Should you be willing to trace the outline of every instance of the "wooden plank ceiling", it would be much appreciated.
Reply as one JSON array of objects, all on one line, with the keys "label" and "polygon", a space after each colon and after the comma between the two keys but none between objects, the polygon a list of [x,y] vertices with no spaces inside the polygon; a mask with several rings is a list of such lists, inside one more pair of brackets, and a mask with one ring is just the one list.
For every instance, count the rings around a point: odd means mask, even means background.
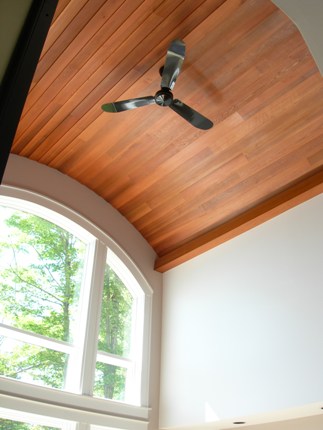
[{"label": "wooden plank ceiling", "polygon": [[[40,59],[13,145],[12,152],[55,168],[84,184],[114,206],[139,230],[157,253],[156,270],[166,270],[294,204],[322,191],[323,137],[323,80],[298,30],[289,19],[268,0],[61,0]],[[152,106],[115,114],[103,113],[100,108],[102,103],[154,94],[160,87],[159,69],[163,64],[168,44],[176,37],[186,42],[186,58],[174,90],[175,96],[212,120],[215,126],[209,131],[197,130],[170,109]]]}]

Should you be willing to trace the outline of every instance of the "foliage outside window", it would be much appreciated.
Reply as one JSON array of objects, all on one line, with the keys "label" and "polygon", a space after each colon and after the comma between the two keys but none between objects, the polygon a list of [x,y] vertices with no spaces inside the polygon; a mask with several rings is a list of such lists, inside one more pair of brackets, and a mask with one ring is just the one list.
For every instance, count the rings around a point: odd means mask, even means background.
[{"label": "foliage outside window", "polygon": [[[46,218],[46,212],[41,216],[12,207],[8,203],[0,205],[0,376],[56,389],[131,403],[139,403],[140,381],[140,366],[142,335],[143,292],[128,270],[110,249],[104,251],[107,255],[103,268],[95,259],[97,246],[102,246],[96,237],[67,221],[64,227]],[[1,418],[0,427],[15,430],[36,429],[52,430],[52,427],[30,427],[22,422],[11,423],[9,427],[3,427],[4,422]],[[102,307],[97,312],[93,311],[91,300],[97,294]],[[92,280],[100,278],[94,271],[102,272],[102,286]]]},{"label": "foliage outside window", "polygon": [[61,429],[58,427],[46,426],[19,421],[6,419],[4,418],[0,418],[0,430],[56,430]]}]

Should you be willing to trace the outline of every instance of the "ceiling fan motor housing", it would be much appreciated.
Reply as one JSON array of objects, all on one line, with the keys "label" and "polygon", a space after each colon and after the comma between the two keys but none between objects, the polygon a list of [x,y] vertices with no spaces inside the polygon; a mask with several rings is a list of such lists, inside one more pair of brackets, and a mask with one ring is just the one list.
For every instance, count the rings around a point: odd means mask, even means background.
[{"label": "ceiling fan motor housing", "polygon": [[170,106],[172,103],[173,99],[173,95],[169,89],[167,88],[162,88],[162,89],[158,91],[155,95],[155,100],[157,105],[164,106]]}]

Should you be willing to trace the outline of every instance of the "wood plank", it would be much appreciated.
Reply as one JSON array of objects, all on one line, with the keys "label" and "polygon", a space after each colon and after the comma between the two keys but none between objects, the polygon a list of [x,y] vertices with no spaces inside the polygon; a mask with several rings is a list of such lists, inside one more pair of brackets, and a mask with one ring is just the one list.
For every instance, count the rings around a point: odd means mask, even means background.
[{"label": "wood plank", "polygon": [[[125,196],[124,199],[128,201],[130,200],[128,200],[129,196]],[[179,136],[179,139],[183,139],[183,137]],[[129,191],[132,193],[130,190]],[[142,195],[141,192],[140,194]],[[119,207],[118,204],[117,206]],[[143,191],[142,189],[141,191]],[[120,196],[119,198],[121,198]]]},{"label": "wood plank", "polygon": [[87,0],[77,0],[79,1],[71,0],[59,0],[55,13],[51,27],[48,35],[42,52],[41,59],[44,55],[50,48],[61,34],[62,32],[80,11],[84,6]]},{"label": "wood plank", "polygon": [[[107,101],[109,96],[113,100],[120,98],[127,98],[124,93],[124,89],[128,87],[126,83],[130,81],[134,83],[142,74],[143,70],[146,71],[151,65],[156,63],[156,51],[158,54],[158,58],[164,58],[167,46],[171,39],[177,37],[182,37],[181,33],[185,34],[197,26],[201,19],[212,10],[218,7],[224,0],[213,1],[209,0],[202,2],[193,1],[190,3],[186,0],[186,2],[180,4],[175,10],[176,16],[180,16],[182,20],[181,25],[174,26],[175,21],[173,21],[174,17],[169,17],[161,23],[158,29],[160,37],[167,32],[167,43],[164,41],[161,43],[155,41],[156,35],[155,31],[150,34],[144,40],[144,44],[139,51],[143,50],[145,44],[147,50],[142,62],[137,63],[134,68],[128,73],[124,75],[122,79],[117,82],[111,91],[99,88],[97,97],[102,93],[107,92],[105,98],[100,98],[97,105]],[[89,120],[88,115],[82,118],[82,124],[81,126],[85,128],[89,121],[94,121],[98,116],[97,110],[88,112],[92,114]],[[120,69],[116,70],[116,76],[120,79]],[[73,129],[71,132],[64,135],[64,141],[67,137],[67,135],[73,133]],[[57,152],[54,157],[61,156],[61,152]],[[133,58],[135,59],[137,54],[132,51]],[[129,79],[130,76],[135,76],[135,79]],[[169,12],[169,7],[163,8]],[[159,9],[155,12],[159,14]],[[154,71],[156,77],[156,71],[157,67]],[[175,5],[174,1],[170,4]],[[154,90],[156,92],[156,84]],[[171,27],[170,22],[173,22]],[[152,45],[155,48],[151,49]],[[171,21],[167,22],[169,18]],[[142,33],[140,29],[137,30]]]},{"label": "wood plank", "polygon": [[[179,192],[184,192],[187,188],[187,199],[195,198],[195,204],[200,204],[210,195],[226,192],[226,188],[212,187],[212,184],[217,184],[220,180],[218,167],[227,166],[228,175],[234,172],[231,160],[235,160],[235,154],[244,153],[249,159],[249,163],[238,164],[237,170],[239,174],[236,178],[237,184],[250,175],[262,170],[267,165],[272,165],[275,161],[283,159],[305,143],[308,136],[308,129],[317,130],[318,135],[323,135],[319,127],[320,121],[321,105],[317,96],[317,89],[309,83],[299,89],[299,94],[306,94],[305,98],[299,100],[299,105],[295,102],[294,111],[289,112],[289,118],[285,117],[282,122],[279,109],[273,109],[277,122],[266,123],[251,119],[248,120],[257,125],[258,129],[244,123],[229,132],[225,140],[224,150],[215,152],[214,157],[210,157],[210,173],[206,170],[198,175],[199,181],[195,184],[190,182],[190,177],[184,181],[181,189],[176,188],[176,182],[178,178],[178,171],[181,167],[181,162],[186,160],[181,158],[181,152],[174,160],[174,164],[170,164],[171,158],[167,163],[172,166],[170,170],[166,170],[165,164],[161,165],[159,171],[155,165],[155,181],[150,187],[162,180],[162,173],[167,171],[167,177],[174,172],[175,179],[171,182],[172,186],[164,190],[169,196],[169,208],[173,207],[171,200]],[[150,200],[149,195],[153,195],[157,202],[160,195],[157,188],[145,190],[145,179],[135,184],[141,192],[136,201]],[[302,128],[300,120],[308,110],[307,103],[310,98],[316,99],[318,103],[312,120],[307,115],[307,128]],[[124,205],[120,204],[122,192],[116,200],[112,200],[116,207],[128,215],[128,207],[131,211],[132,201],[128,193]],[[149,224],[154,223],[156,220],[153,212],[135,224],[140,231],[144,225],[149,229]],[[165,208],[156,207],[155,213],[158,218],[159,210],[165,214]],[[274,139],[272,144],[268,144],[273,135],[279,134],[279,139]],[[288,145],[288,139],[293,138],[293,145]],[[169,213],[169,217],[174,221],[174,214]],[[279,99],[278,105],[283,107],[283,102]],[[242,130],[248,132],[247,136],[243,136]],[[221,145],[221,139],[219,135],[217,144]],[[259,156],[251,163],[257,152]],[[204,197],[200,191],[206,189]],[[134,192],[133,186],[128,192]],[[293,133],[291,134],[292,125],[294,125]],[[158,227],[163,227],[158,221]],[[306,87],[310,91],[303,91]],[[203,185],[203,178],[207,179]],[[143,234],[147,232],[142,229]],[[264,115],[260,111],[259,115]],[[284,141],[284,132],[286,137]]]},{"label": "wood plank", "polygon": [[[226,183],[219,183],[217,191],[213,186],[213,196],[208,200],[203,202],[199,201],[191,208],[187,208],[184,212],[186,216],[184,222],[179,215],[182,211],[177,207],[173,214],[170,214],[152,225],[147,223],[141,231],[158,253],[162,254],[175,247],[177,242],[182,242],[193,233],[198,234],[198,225],[203,224],[205,229],[225,223],[230,217],[256,205],[260,201],[264,199],[263,195],[271,195],[273,191],[285,186],[289,183],[287,178],[297,179],[297,173],[301,171],[305,173],[311,170],[309,164],[304,158],[304,154],[308,153],[308,145],[304,144],[297,153],[295,150],[291,156],[283,157],[276,162],[269,165],[260,170],[253,175],[249,175],[243,180]],[[314,145],[310,142],[312,146],[319,148],[321,144],[320,140],[317,140]],[[240,206],[237,205],[237,195],[241,195]],[[164,223],[168,218],[169,222]]]},{"label": "wood plank", "polygon": [[[295,25],[269,0],[124,0],[112,0],[101,4],[99,0],[63,1],[52,27],[52,32],[39,66],[42,71],[31,90],[16,136],[13,151],[59,170],[77,180],[114,205],[140,232],[160,256],[166,255],[252,209],[323,164],[323,81],[311,56]],[[159,69],[163,62],[170,39],[184,38],[187,48],[186,58],[173,95],[213,120],[215,126],[206,132],[192,127],[170,109],[152,106],[115,115],[103,113],[100,106],[104,102],[154,94],[160,85]],[[85,17],[84,12],[91,4],[98,8]]]},{"label": "wood plank", "polygon": [[[121,44],[111,55],[107,60],[102,63],[90,77],[85,76],[85,79],[78,75],[70,82],[71,94],[65,86],[63,92],[58,94],[58,103],[61,107],[44,126],[40,129],[38,133],[31,138],[26,140],[22,154],[28,156],[33,152],[38,142],[46,137],[52,139],[56,144],[55,151],[52,143],[51,150],[46,152],[44,163],[50,157],[60,153],[57,143],[62,136],[75,124],[83,117],[85,112],[93,107],[93,115],[92,120],[98,117],[102,113],[98,106],[103,103],[103,96],[115,84],[142,58],[150,51],[152,46],[155,46],[157,40],[163,35],[166,28],[171,29],[177,25],[176,16],[170,12],[178,6],[182,9],[178,11],[185,15],[190,13],[189,4],[186,0],[184,8],[183,0],[165,0],[169,9],[169,15],[165,20],[157,14],[149,14],[148,18],[131,33],[127,40],[127,45]],[[77,126],[77,133],[88,124],[83,119],[81,124]],[[42,148],[36,149],[33,158],[36,159],[41,155]],[[191,1],[191,7],[196,7],[196,3]],[[117,68],[114,66],[118,64]]]},{"label": "wood plank", "polygon": [[[120,80],[120,68],[112,75],[105,76],[104,82],[101,82],[100,86],[95,88],[95,92],[90,93],[86,101],[94,107],[84,116],[83,107],[76,107],[72,115],[75,121],[66,119],[66,122],[62,121],[56,131],[55,126],[59,121],[64,112],[67,114],[78,103],[77,99],[70,99],[60,112],[58,117],[56,116],[46,123],[46,129],[41,129],[39,134],[33,137],[29,136],[24,143],[23,155],[29,156],[38,144],[45,139],[50,145],[50,150],[46,152],[46,157],[41,161],[47,163],[49,159],[62,156],[61,149],[66,147],[70,143],[65,140],[73,138],[79,134],[80,130],[84,129],[90,122],[96,119],[102,112],[96,108],[107,99],[101,96],[107,91],[103,87],[104,83],[109,82],[110,87],[114,75],[116,79]],[[202,12],[209,13],[210,8],[216,8],[218,2],[206,1],[205,6],[197,8],[200,11],[198,15],[188,15],[188,23],[183,22],[183,31],[187,31],[196,26],[203,17]],[[138,52],[142,50],[142,46],[135,50],[131,54],[135,61],[128,60],[129,68],[138,61]],[[179,28],[169,29],[167,20],[161,24],[168,32],[170,38],[176,31],[177,33]],[[189,13],[187,1],[177,12],[181,17],[185,13]],[[146,44],[147,53],[156,43],[149,38]],[[157,45],[158,51],[163,52],[163,58],[165,54],[165,41],[161,44]],[[77,93],[84,96],[85,88],[81,87]],[[37,152],[33,154],[33,159],[39,159],[40,154]],[[191,2],[195,9],[198,7],[197,2]],[[103,65],[102,70],[102,74],[106,75],[106,69]],[[136,45],[136,34],[133,34],[134,46]],[[111,98],[119,96],[112,91]],[[72,124],[76,124],[75,129],[68,127]],[[53,131],[47,130],[51,123]],[[125,85],[121,82],[120,88],[124,89]],[[116,52],[114,56],[118,58],[120,53]],[[43,151],[47,148],[43,147],[38,150]],[[81,124],[77,121],[82,118]],[[54,149],[54,141],[57,145]],[[14,150],[19,150],[16,146]],[[95,98],[99,100],[94,102]],[[174,5],[176,3],[170,2]],[[140,34],[140,27],[138,31]]]},{"label": "wood plank", "polygon": [[180,264],[237,236],[290,209],[323,192],[323,168],[319,168],[317,171],[293,184],[285,190],[279,193],[262,203],[223,225],[202,235],[167,254],[158,258],[155,264],[155,271],[164,272],[173,268]]},{"label": "wood plank", "polygon": [[[83,0],[75,0],[70,3],[68,13],[61,15],[61,19],[59,23],[54,24],[53,39],[55,39],[52,44],[49,51],[45,52],[39,63],[34,76],[34,81],[38,82],[39,80],[54,63],[57,59],[73,40],[75,36],[91,19],[100,7],[104,4],[105,0],[93,0],[89,1]],[[52,43],[50,33],[48,39],[48,44]],[[68,25],[68,31],[61,32],[62,27],[64,30]],[[56,32],[56,27],[57,29],[57,35]]]},{"label": "wood plank", "polygon": [[[131,7],[126,5],[121,7],[124,0],[116,0],[103,5],[92,18],[73,39],[54,64],[41,78],[35,85],[29,95],[17,134],[16,142],[17,148],[30,140],[47,122],[46,117],[52,117],[69,97],[71,97],[78,87],[90,77],[101,63],[108,57],[110,52],[114,49],[114,45],[110,39],[109,48],[107,46],[106,39],[114,35],[123,20],[125,20],[143,0],[134,0]],[[118,32],[114,38],[120,45],[123,40]],[[57,96],[60,92],[61,97]]]}]

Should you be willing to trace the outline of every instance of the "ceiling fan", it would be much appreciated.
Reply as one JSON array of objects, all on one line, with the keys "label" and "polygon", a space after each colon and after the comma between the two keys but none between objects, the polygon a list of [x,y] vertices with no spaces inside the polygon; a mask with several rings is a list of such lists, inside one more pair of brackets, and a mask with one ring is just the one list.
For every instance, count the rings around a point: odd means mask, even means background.
[{"label": "ceiling fan", "polygon": [[157,91],[155,96],[150,96],[135,98],[127,100],[119,101],[102,105],[102,111],[114,113],[154,104],[164,107],[168,106],[175,112],[191,124],[197,128],[205,130],[210,129],[214,124],[207,118],[179,100],[178,99],[174,99],[171,90],[173,90],[176,80],[180,72],[185,55],[185,43],[178,39],[171,42],[167,52],[165,64],[160,70],[161,80],[161,90]]}]

